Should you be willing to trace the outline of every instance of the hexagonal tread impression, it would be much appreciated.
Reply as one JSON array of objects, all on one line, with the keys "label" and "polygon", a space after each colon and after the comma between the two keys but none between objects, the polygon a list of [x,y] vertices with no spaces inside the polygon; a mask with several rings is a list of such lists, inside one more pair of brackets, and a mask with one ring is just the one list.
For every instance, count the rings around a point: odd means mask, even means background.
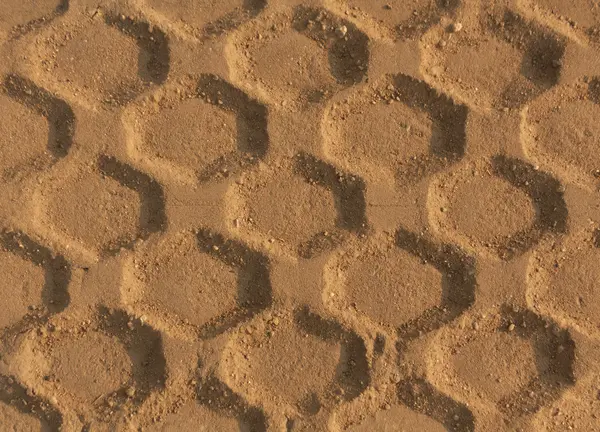
[{"label": "hexagonal tread impression", "polygon": [[359,314],[364,315],[377,325],[389,326],[393,328],[399,328],[403,325],[416,319],[424,312],[435,308],[442,303],[443,293],[443,281],[444,277],[438,269],[428,264],[425,260],[397,247],[392,246],[389,250],[379,253],[368,249],[363,253],[355,256],[349,264],[345,273],[342,290],[343,301],[348,309],[354,308]]},{"label": "hexagonal tread impression", "polygon": [[475,249],[488,251],[504,260],[509,260],[520,255],[529,250],[541,240],[547,233],[557,234],[566,233],[568,210],[565,203],[563,186],[551,175],[522,160],[501,155],[497,155],[479,164],[469,165],[458,171],[442,175],[440,180],[432,184],[428,197],[429,217],[443,233],[459,244],[466,244]]},{"label": "hexagonal tread impression", "polygon": [[[167,224],[162,187],[149,176],[110,156],[101,156],[95,169],[73,175],[80,177],[75,181],[69,182],[66,187],[54,186],[51,192],[50,202],[46,211],[50,224],[69,237],[103,256],[118,254],[121,248],[131,249],[139,239],[147,239],[151,234],[164,230]],[[68,198],[62,200],[61,195]]]},{"label": "hexagonal tread impression", "polygon": [[440,218],[439,225],[447,230],[455,231],[469,242],[481,247],[493,247],[498,243],[503,243],[516,233],[533,225],[536,218],[536,212],[534,204],[529,195],[524,191],[514,186],[503,178],[499,178],[486,172],[478,175],[473,175],[474,169],[469,167],[462,172],[451,174],[456,183],[447,184],[445,179],[439,183],[439,188],[435,189],[439,196],[429,197],[438,205],[431,205],[433,214],[429,217]]},{"label": "hexagonal tread impression", "polygon": [[67,103],[57,98],[47,91],[36,86],[33,82],[15,75],[7,75],[0,85],[0,107],[4,113],[0,128],[0,149],[4,156],[0,162],[0,178],[7,180],[22,178],[31,173],[47,168],[59,158],[66,156],[72,144],[75,126],[75,118],[72,110]]},{"label": "hexagonal tread impression", "polygon": [[134,20],[125,16],[108,13],[102,18],[94,20],[84,28],[73,29],[72,33],[59,33],[58,38],[65,41],[57,52],[46,46],[48,62],[56,72],[53,76],[73,91],[81,94],[92,100],[98,100],[108,105],[122,106],[128,103],[151,85],[160,85],[166,81],[170,68],[170,53],[167,36],[158,28],[152,26],[146,22]]},{"label": "hexagonal tread impression", "polygon": [[[269,237],[271,242],[278,241],[288,246],[293,250],[310,241],[320,234],[335,230],[337,213],[334,194],[327,188],[310,183],[300,176],[285,172],[274,177],[274,181],[252,188],[246,198],[248,209],[248,221],[252,220],[253,226],[265,240]],[[293,199],[288,198],[292,190]],[[305,217],[310,213],[311,218]]]},{"label": "hexagonal tread impression", "polygon": [[[276,15],[269,21],[262,24],[261,33],[264,37],[256,38],[256,30],[243,34],[236,44],[244,71],[244,79],[249,79],[282,106],[299,103],[303,107],[311,103],[319,103],[331,97],[336,91],[363,81],[366,76],[369,58],[369,50],[368,37],[353,24],[324,9],[304,6],[298,6],[293,9],[291,22],[287,14]],[[271,66],[275,60],[279,66],[276,70]],[[344,35],[335,32],[338,28],[343,30]]]},{"label": "hexagonal tread impression", "polygon": [[71,268],[67,261],[61,256],[56,256],[47,248],[39,244],[21,232],[14,232],[2,231],[0,235],[0,268],[6,276],[0,284],[5,299],[4,303],[5,307],[0,312],[0,334],[4,336],[21,331],[26,327],[40,322],[51,314],[60,312],[66,308],[69,303],[69,296],[67,288],[71,277]]},{"label": "hexagonal tread impression", "polygon": [[186,232],[153,246],[135,261],[136,276],[144,287],[133,301],[149,308],[153,313],[166,314],[181,323],[190,325],[196,328],[201,328],[223,314],[236,308],[239,290],[237,272],[223,262],[200,249],[196,235]]},{"label": "hexagonal tread impression", "polygon": [[243,92],[217,76],[205,74],[201,76],[197,88],[183,93],[180,102],[164,102],[159,112],[141,120],[141,129],[142,137],[138,150],[148,156],[167,163],[170,169],[188,170],[202,182],[229,177],[256,163],[265,156],[269,143],[267,128],[267,110],[262,104],[250,98]]},{"label": "hexagonal tread impression", "polygon": [[190,327],[200,338],[211,338],[247,320],[271,304],[271,289],[269,277],[269,262],[264,256],[235,241],[227,240],[221,235],[202,229],[197,234],[190,232],[182,232],[152,246],[136,260],[134,274],[143,287],[137,294],[131,294],[129,302],[137,305],[149,314],[166,317],[179,325]]},{"label": "hexagonal tread impression", "polygon": [[45,344],[42,348],[44,358],[48,360],[47,370],[36,370],[36,375],[49,375],[48,379],[37,377],[57,398],[69,400],[73,408],[84,422],[98,422],[111,424],[119,414],[137,409],[153,391],[164,389],[166,377],[166,366],[160,334],[148,325],[120,310],[111,310],[101,307],[95,316],[75,332],[64,333],[56,331],[48,334],[49,350]]},{"label": "hexagonal tread impression", "polygon": [[[243,180],[231,186],[233,207],[232,214],[236,227],[249,237],[282,247],[287,254],[305,259],[310,259],[334,249],[346,240],[349,234],[362,234],[367,232],[365,188],[365,182],[359,177],[346,172],[307,153],[300,153],[295,156],[282,158],[273,166],[264,166],[243,176]],[[292,191],[293,199],[288,195]]]},{"label": "hexagonal tread impression", "polygon": [[401,182],[415,182],[456,162],[463,157],[466,149],[466,122],[468,110],[465,106],[456,104],[451,99],[432,88],[427,83],[402,74],[388,77],[375,91],[369,91],[352,100],[349,105],[342,104],[333,108],[329,115],[335,136],[330,145],[330,150],[335,157],[347,161],[350,165],[359,167],[367,159],[392,170]]},{"label": "hexagonal tread impression", "polygon": [[[468,394],[475,394],[492,404],[510,421],[536,413],[541,407],[549,405],[575,382],[573,367],[575,359],[575,345],[567,330],[560,329],[556,324],[529,311],[518,311],[508,306],[502,306],[499,316],[493,316],[479,322],[477,331],[467,331],[460,337],[448,335],[450,346],[447,350],[448,361],[452,364],[442,372],[445,376],[452,370],[459,387]],[[487,353],[482,358],[481,352]]]},{"label": "hexagonal tread impression", "polygon": [[[430,72],[441,86],[453,85],[455,89],[473,104],[497,109],[518,108],[558,83],[561,69],[561,61],[565,48],[565,40],[545,27],[508,9],[485,4],[480,24],[483,35],[463,31],[448,42],[448,46],[441,54],[444,58],[442,67],[431,65]],[[494,56],[487,55],[494,51]],[[444,73],[437,72],[441,69]]]},{"label": "hexagonal tread impression", "polygon": [[[279,312],[269,321],[259,321],[250,326],[254,336],[250,342],[241,335],[231,340],[222,368],[235,367],[238,372],[232,383],[239,392],[247,395],[250,400],[255,400],[266,393],[278,408],[291,408],[300,418],[289,418],[293,421],[302,422],[304,417],[309,418],[332,410],[341,403],[358,397],[370,384],[365,344],[361,338],[335,321],[324,318],[310,311],[308,307],[299,307],[291,313]],[[244,377],[252,377],[252,386]],[[242,355],[239,348],[240,344],[244,346]]]}]

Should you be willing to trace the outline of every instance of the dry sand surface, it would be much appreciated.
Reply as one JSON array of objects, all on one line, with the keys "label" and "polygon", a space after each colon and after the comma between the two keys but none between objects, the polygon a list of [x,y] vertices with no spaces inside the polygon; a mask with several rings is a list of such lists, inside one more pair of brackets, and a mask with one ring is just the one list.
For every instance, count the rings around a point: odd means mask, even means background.
[{"label": "dry sand surface", "polygon": [[600,0],[0,0],[0,432],[58,431],[253,432],[517,432],[600,431]]}]

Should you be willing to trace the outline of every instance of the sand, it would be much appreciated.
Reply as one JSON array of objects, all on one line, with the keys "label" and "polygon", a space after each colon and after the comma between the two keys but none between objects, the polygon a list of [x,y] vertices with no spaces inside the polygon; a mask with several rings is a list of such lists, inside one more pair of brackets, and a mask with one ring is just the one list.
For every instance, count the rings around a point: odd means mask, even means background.
[{"label": "sand", "polygon": [[123,432],[127,431],[362,432],[551,432],[600,430],[600,5],[593,0],[3,0],[0,4],[0,344],[0,431]]}]

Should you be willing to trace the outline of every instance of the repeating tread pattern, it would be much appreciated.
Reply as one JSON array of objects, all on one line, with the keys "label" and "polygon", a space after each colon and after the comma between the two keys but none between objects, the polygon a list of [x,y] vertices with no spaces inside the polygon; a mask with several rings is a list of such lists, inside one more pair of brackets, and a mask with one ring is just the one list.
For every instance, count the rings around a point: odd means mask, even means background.
[{"label": "repeating tread pattern", "polygon": [[[600,215],[597,117],[600,107],[600,12],[571,18],[574,9],[555,0],[391,0],[387,2],[359,0],[122,1],[44,0],[39,7],[7,0],[16,16],[0,19],[0,129],[0,269],[5,277],[0,289],[7,306],[0,313],[0,418],[0,429],[54,431],[238,430],[255,432],[444,430],[455,432],[600,430],[598,382]],[[486,65],[486,51],[494,51],[501,64]],[[156,128],[168,130],[155,143]]]}]

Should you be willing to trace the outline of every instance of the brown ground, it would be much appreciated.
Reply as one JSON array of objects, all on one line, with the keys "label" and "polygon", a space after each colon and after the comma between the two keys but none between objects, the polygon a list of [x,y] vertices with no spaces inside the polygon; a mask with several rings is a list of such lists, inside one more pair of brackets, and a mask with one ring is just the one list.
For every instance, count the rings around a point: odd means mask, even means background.
[{"label": "brown ground", "polygon": [[0,431],[141,431],[522,432],[600,431],[600,17],[598,0],[1,0],[0,5],[0,329]]}]

